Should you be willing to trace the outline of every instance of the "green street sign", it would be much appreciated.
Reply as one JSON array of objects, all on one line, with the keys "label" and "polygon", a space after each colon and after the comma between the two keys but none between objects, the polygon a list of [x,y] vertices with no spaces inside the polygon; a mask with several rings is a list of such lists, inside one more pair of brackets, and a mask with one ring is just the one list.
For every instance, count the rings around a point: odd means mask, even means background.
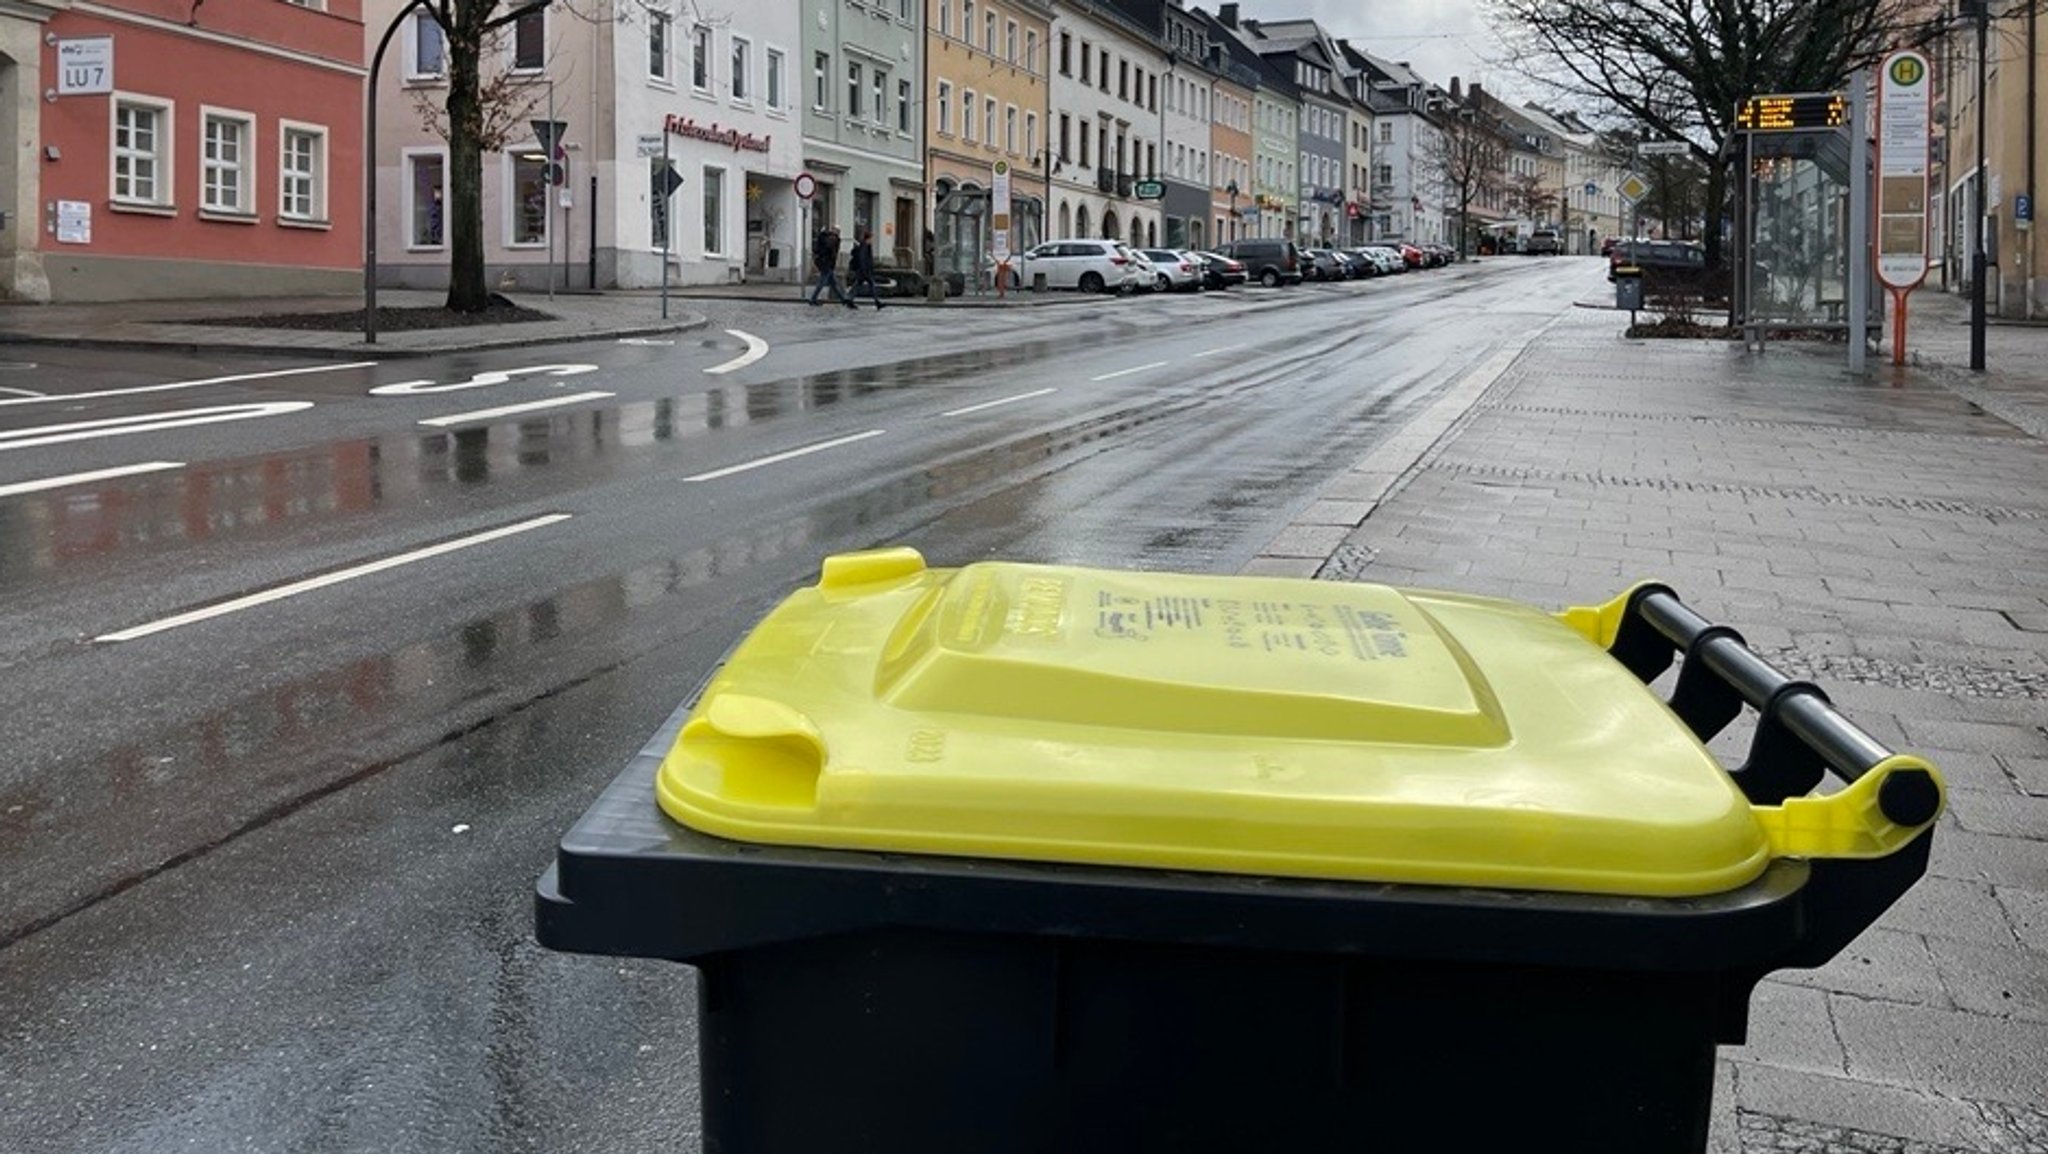
[{"label": "green street sign", "polygon": [[1142,180],[1134,183],[1134,194],[1138,199],[1151,200],[1163,199],[1166,187],[1162,181],[1154,180]]}]

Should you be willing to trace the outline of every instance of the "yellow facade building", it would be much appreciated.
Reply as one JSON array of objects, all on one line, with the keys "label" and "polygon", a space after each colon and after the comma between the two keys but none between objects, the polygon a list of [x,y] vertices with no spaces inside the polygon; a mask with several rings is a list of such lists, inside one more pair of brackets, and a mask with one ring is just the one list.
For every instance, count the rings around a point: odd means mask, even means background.
[{"label": "yellow facade building", "polygon": [[925,170],[933,229],[924,258],[935,275],[962,277],[968,287],[990,287],[998,229],[993,200],[999,164],[1007,170],[1011,208],[1002,237],[1010,254],[1024,251],[1044,239],[1048,152],[1050,4],[1039,0],[926,0]]}]

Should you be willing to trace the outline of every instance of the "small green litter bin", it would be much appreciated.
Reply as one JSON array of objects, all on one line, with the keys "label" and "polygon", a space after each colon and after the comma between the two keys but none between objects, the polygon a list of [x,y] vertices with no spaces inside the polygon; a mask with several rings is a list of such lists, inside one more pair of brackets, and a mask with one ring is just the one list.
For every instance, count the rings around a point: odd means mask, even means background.
[{"label": "small green litter bin", "polygon": [[[1359,584],[1121,572],[1001,563],[932,571],[910,550],[832,557],[817,586],[798,591],[761,622],[569,832],[538,889],[538,937],[552,949],[679,960],[699,968],[705,1149],[714,1152],[1445,1150],[1697,1151],[1704,1148],[1716,1044],[1742,1041],[1751,987],[1770,970],[1825,963],[1921,876],[1943,787],[1932,765],[1885,749],[1840,716],[1817,687],[1789,679],[1656,584],[1556,616],[1508,601]],[[1748,759],[1725,770],[1702,745],[1748,707],[1758,712]],[[1669,702],[1647,687],[1683,654]],[[1845,785],[1812,795],[1827,770]]]}]

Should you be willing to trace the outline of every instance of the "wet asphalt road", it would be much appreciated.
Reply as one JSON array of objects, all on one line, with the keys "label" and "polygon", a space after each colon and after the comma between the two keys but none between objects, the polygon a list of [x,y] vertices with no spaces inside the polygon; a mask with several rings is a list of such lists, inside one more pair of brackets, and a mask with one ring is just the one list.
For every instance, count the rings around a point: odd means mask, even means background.
[{"label": "wet asphalt road", "polygon": [[[691,977],[681,966],[553,955],[531,944],[531,887],[559,835],[746,625],[834,551],[904,542],[942,566],[988,557],[1202,571],[1234,571],[1340,471],[1506,338],[1540,325],[1600,282],[1595,263],[1499,261],[1359,284],[991,312],[871,311],[710,303],[712,326],[665,344],[594,344],[362,365],[10,348],[0,390],[0,490],[57,476],[159,463],[156,471],[0,497],[0,909],[0,1151],[670,1150],[696,1146]],[[129,640],[106,639],[192,611],[442,544],[448,552]],[[419,422],[596,392],[610,396],[437,427]],[[766,357],[714,376],[749,346],[731,328],[769,342]],[[115,434],[164,416],[235,419]]]}]

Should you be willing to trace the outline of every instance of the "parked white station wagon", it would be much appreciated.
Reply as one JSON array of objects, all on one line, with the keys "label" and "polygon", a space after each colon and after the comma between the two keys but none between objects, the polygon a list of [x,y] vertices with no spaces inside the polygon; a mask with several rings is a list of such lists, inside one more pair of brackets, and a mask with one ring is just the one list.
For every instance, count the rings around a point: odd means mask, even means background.
[{"label": "parked white station wagon", "polygon": [[1122,291],[1132,287],[1150,287],[1141,285],[1139,262],[1130,249],[1118,241],[1095,239],[1064,239],[1045,242],[1021,255],[1014,263],[1018,285],[1031,287],[1035,274],[1045,274],[1047,288],[1069,288],[1089,292]]}]

